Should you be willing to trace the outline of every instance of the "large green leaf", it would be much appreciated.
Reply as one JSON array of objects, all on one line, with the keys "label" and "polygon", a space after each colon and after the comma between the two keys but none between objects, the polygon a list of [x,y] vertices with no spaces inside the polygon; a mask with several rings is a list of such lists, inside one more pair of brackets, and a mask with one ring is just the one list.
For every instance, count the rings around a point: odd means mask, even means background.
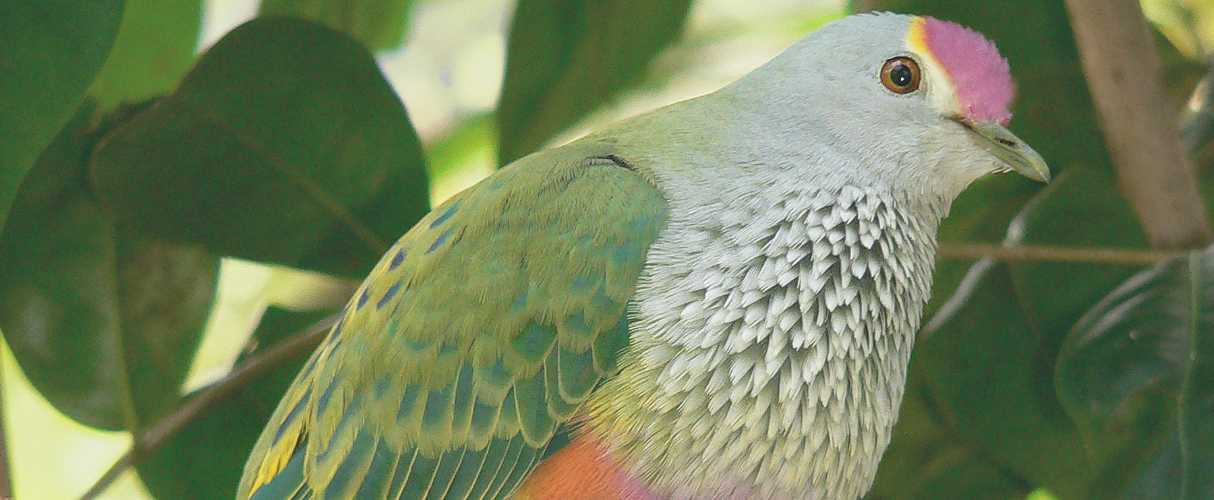
[{"label": "large green leaf", "polygon": [[503,165],[537,149],[553,136],[618,93],[625,86],[636,81],[659,52],[681,34],[691,0],[652,0],[648,1],[610,0],[518,0],[508,41],[506,72],[498,108],[499,142],[499,161]]},{"label": "large green leaf", "polygon": [[123,5],[121,0],[19,0],[5,3],[0,16],[0,83],[0,229],[2,229],[23,178],[44,149],[69,119],[104,61],[117,33]]},{"label": "large green leaf", "polygon": [[[1086,498],[1092,480],[1090,463],[1078,431],[1058,402],[1053,387],[1054,362],[1063,337],[1085,308],[1134,271],[1134,267],[1085,264],[1027,263],[1008,264],[985,261],[973,266],[958,290],[925,329],[914,356],[914,369],[924,369],[937,411],[945,415],[963,441],[969,443],[972,453],[987,457],[1031,484],[1047,486],[1064,498]],[[1110,175],[1099,169],[1083,168],[1068,171],[1037,196],[1016,219],[1009,231],[1008,244],[1051,242],[1060,245],[1131,247],[1142,244],[1143,237],[1126,202],[1119,196]],[[1101,220],[1100,224],[1075,225],[1081,220]]]},{"label": "large green leaf", "polygon": [[190,67],[201,29],[202,0],[127,0],[117,38],[111,52],[88,92],[105,109],[121,103],[144,100],[170,91]]},{"label": "large green leaf", "polygon": [[281,15],[301,17],[323,24],[333,29],[344,32],[359,40],[372,50],[391,49],[401,44],[406,28],[411,0],[261,0],[260,15]]},{"label": "large green leaf", "polygon": [[1214,498],[1214,367],[1214,247],[1158,266],[1134,276],[1096,305],[1075,325],[1058,360],[1057,390],[1069,414],[1079,423],[1089,453],[1099,462],[1100,472],[1093,498],[1173,498],[1190,500]]},{"label": "large green leaf", "polygon": [[1024,497],[1029,487],[1025,481],[994,461],[957,434],[947,416],[941,413],[926,383],[926,375],[922,371],[922,362],[912,365],[895,435],[884,455],[872,491],[865,497],[871,500],[935,500],[939,499],[1004,500]]},{"label": "large green leaf", "polygon": [[85,106],[43,154],[22,186],[0,244],[0,327],[17,360],[34,386],[63,413],[86,424],[109,429],[138,428],[176,402],[201,335],[215,290],[219,259],[201,250],[161,242],[137,235],[113,221],[86,189],[85,168],[88,149],[93,141],[87,130],[91,106]]},{"label": "large green leaf", "polygon": [[[302,366],[309,353],[305,353],[259,377],[209,410],[197,420],[191,423],[138,465],[139,474],[150,492],[157,498],[231,498],[236,490],[248,454],[276,406],[279,399]],[[272,308],[266,311],[252,339],[255,349],[248,350],[238,359],[237,366],[251,355],[286,338],[291,334],[304,330],[325,316],[321,313],[301,313]],[[209,389],[209,386],[194,393],[191,397]]]},{"label": "large green leaf", "polygon": [[200,243],[216,253],[295,266],[339,275],[362,276],[395,239],[428,211],[428,185],[420,143],[401,104],[364,47],[344,35],[302,20],[266,18],[249,22],[230,33],[205,54],[175,92],[106,137],[93,156],[93,179],[100,198],[125,222],[166,239]]},{"label": "large green leaf", "polygon": [[[941,244],[960,243],[997,243],[1005,238],[1008,225],[1020,212],[1028,201],[1041,190],[1041,184],[1030,181],[1018,175],[999,175],[980,179],[964,191],[958,199],[954,201],[949,214],[941,226],[938,237]],[[941,260],[937,262],[933,278],[933,293],[924,316],[929,317],[952,295],[973,263],[962,260]]]}]

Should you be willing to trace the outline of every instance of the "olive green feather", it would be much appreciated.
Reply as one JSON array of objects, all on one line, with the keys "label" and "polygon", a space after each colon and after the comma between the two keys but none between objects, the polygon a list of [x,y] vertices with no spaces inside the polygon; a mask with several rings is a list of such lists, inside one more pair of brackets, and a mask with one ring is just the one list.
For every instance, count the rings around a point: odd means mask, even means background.
[{"label": "olive green feather", "polygon": [[321,498],[502,498],[514,490],[537,464],[558,427],[570,419],[600,381],[614,372],[618,355],[628,342],[626,306],[632,297],[648,248],[666,222],[667,205],[650,181],[621,164],[601,159],[611,152],[594,143],[577,143],[522,159],[441,205],[410,230],[381,260],[348,305],[344,316],[290,387],[250,456],[237,497],[280,498],[311,496]]}]

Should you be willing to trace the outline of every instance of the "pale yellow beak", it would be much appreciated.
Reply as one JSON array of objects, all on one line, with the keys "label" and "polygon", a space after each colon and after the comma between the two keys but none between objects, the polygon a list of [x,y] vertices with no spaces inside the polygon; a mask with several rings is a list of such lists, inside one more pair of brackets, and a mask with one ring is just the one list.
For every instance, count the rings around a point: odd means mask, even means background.
[{"label": "pale yellow beak", "polygon": [[957,121],[970,130],[977,144],[1005,164],[1008,170],[1014,171],[1028,178],[1039,182],[1048,183],[1051,177],[1048,165],[1042,156],[1006,128],[1000,125],[993,123],[976,122],[962,119]]}]

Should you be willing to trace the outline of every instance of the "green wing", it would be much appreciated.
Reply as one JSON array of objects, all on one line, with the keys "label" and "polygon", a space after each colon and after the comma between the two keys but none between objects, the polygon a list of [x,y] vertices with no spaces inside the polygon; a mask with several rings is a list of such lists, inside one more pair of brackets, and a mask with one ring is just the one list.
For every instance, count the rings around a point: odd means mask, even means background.
[{"label": "green wing", "polygon": [[239,498],[503,498],[536,466],[559,425],[570,418],[600,380],[614,372],[617,355],[629,341],[625,310],[641,271],[647,249],[665,223],[667,205],[652,184],[612,156],[597,157],[575,145],[530,156],[506,168],[440,206],[410,230],[378,264],[347,307],[345,315],[294,381],[257,443],[246,466]]}]

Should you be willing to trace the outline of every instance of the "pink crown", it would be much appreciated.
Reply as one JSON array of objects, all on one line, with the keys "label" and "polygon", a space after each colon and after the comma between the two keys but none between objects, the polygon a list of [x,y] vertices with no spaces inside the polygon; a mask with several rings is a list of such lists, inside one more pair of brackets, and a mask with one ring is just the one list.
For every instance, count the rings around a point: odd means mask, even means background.
[{"label": "pink crown", "polygon": [[950,77],[963,113],[972,120],[1005,124],[1012,118],[1009,109],[1015,92],[1007,61],[999,53],[995,45],[979,33],[958,24],[923,16],[921,23],[915,23],[922,41]]}]

